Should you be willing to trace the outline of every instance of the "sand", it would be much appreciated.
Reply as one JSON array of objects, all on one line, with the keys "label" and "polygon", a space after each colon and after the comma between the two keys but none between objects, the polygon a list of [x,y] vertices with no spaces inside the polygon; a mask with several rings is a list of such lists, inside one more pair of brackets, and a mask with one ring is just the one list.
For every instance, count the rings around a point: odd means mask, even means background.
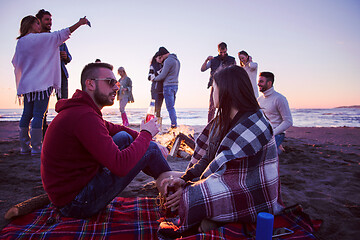
[{"label": "sand", "polygon": [[[359,239],[360,229],[360,128],[349,128],[345,127],[333,128],[306,128],[292,127],[287,132],[286,138],[283,144],[285,152],[280,155],[280,170],[282,197],[287,206],[299,203],[303,206],[305,211],[314,219],[322,219],[324,222],[317,235],[323,239]],[[41,182],[40,171],[40,158],[19,155],[18,122],[0,122],[0,230],[9,222],[2,217],[11,206],[35,196],[44,193]],[[151,178],[142,173],[119,195],[124,197],[147,196],[156,196],[157,192]],[[173,170],[184,170],[188,163],[187,159],[169,157],[168,160]],[[201,131],[201,127],[194,128],[195,136]],[[138,130],[138,126],[131,127]]]}]

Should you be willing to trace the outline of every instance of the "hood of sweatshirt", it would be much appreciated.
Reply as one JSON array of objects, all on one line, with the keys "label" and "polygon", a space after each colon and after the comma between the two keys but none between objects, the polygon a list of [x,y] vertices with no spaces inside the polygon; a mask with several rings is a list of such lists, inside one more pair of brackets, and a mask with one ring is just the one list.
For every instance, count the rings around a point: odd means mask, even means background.
[{"label": "hood of sweatshirt", "polygon": [[177,55],[173,53],[171,53],[168,57],[168,58],[172,58],[173,59],[178,60],[177,57]]},{"label": "hood of sweatshirt", "polygon": [[74,107],[84,106],[93,108],[101,117],[102,115],[102,114],[100,110],[89,95],[89,94],[84,91],[78,89],[73,95],[72,98],[68,99],[61,99],[56,103],[55,108],[55,112],[59,113],[64,110],[67,109]]}]

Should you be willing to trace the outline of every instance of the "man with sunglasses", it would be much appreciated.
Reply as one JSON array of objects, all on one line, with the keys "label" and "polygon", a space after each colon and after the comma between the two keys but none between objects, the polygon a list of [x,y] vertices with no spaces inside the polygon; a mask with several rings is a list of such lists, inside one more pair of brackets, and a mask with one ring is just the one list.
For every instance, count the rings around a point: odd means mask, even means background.
[{"label": "man with sunglasses", "polygon": [[166,159],[167,153],[166,148],[151,141],[152,137],[158,133],[159,129],[155,118],[146,123],[142,121],[140,125],[140,133],[122,125],[117,125],[102,119],[101,108],[113,105],[118,90],[117,81],[112,70],[112,65],[105,63],[90,63],[84,67],[81,76],[81,82],[82,90],[77,90],[71,98],[59,100],[54,108],[58,113],[49,126],[44,140],[41,158],[41,174],[44,188],[53,204],[58,208],[61,214],[67,217],[86,218],[93,216],[101,210],[127,186],[138,173],[142,171],[156,179],[164,172],[171,171]]}]

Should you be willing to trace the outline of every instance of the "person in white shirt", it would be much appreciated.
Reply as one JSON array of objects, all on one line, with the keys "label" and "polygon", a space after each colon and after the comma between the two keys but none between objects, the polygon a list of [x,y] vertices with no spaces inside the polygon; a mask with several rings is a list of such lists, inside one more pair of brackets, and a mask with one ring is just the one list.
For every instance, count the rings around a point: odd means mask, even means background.
[{"label": "person in white shirt", "polygon": [[253,62],[252,57],[245,51],[243,50],[239,52],[238,55],[240,62],[240,66],[245,69],[250,79],[254,92],[256,98],[260,97],[259,96],[257,85],[257,76],[258,64],[255,62]]},{"label": "person in white shirt", "polygon": [[[285,96],[275,91],[273,86],[274,82],[274,74],[270,72],[260,72],[259,77],[258,84],[259,90],[263,95],[258,98],[259,105],[269,120],[273,128],[274,133],[277,146],[279,148],[285,137],[285,131],[293,125],[292,117],[288,102]],[[281,153],[281,151],[278,152]]]},{"label": "person in white shirt", "polygon": [[[49,98],[53,91],[59,92],[61,87],[61,71],[59,46],[69,39],[71,33],[83,25],[88,23],[86,17],[82,18],[76,23],[70,27],[57,31],[49,33],[41,33],[41,28],[40,21],[35,16],[29,15],[22,19],[20,27],[20,35],[17,42],[14,56],[12,62],[14,69],[17,90],[17,94],[19,101],[23,100],[24,108],[19,124],[20,130],[19,134],[20,142],[20,154],[31,154],[37,156],[41,155],[42,134],[42,129],[44,114],[48,108]],[[29,134],[30,120],[31,124],[30,138]]]}]

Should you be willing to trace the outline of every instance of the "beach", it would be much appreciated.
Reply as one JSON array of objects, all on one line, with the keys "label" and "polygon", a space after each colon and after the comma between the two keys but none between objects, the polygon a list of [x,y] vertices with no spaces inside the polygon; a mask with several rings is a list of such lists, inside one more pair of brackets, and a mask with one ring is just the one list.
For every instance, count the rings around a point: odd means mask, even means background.
[{"label": "beach", "polygon": [[[280,156],[280,173],[282,197],[286,207],[299,203],[303,206],[304,210],[313,219],[320,219],[324,222],[316,235],[323,239],[357,239],[360,233],[360,128],[352,127],[291,127],[287,132],[283,146],[285,150]],[[3,217],[5,213],[11,206],[35,196],[45,193],[42,187],[40,173],[40,161],[39,157],[24,156],[19,154],[18,121],[9,121],[0,123],[0,230],[8,223]],[[156,197],[157,193],[151,178],[141,172],[133,181],[119,196],[127,197],[146,196]],[[188,163],[186,159],[168,156],[168,161],[173,170],[184,171]],[[201,130],[202,126],[197,126],[193,129],[195,138]],[[139,125],[131,125],[132,129],[139,130]]]}]

